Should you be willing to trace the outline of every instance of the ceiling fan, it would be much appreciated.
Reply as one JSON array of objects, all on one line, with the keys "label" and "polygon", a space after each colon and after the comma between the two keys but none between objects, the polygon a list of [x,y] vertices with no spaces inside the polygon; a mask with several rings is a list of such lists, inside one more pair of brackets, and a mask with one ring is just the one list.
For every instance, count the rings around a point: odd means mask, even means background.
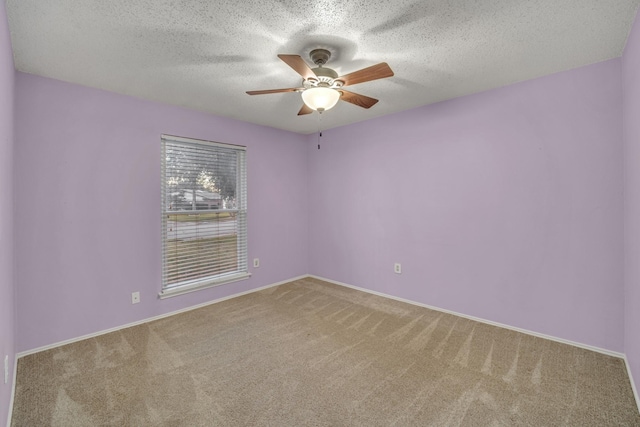
[{"label": "ceiling fan", "polygon": [[325,49],[315,49],[310,52],[310,58],[317,67],[311,69],[300,55],[279,54],[278,57],[303,77],[302,87],[252,91],[246,91],[250,95],[256,95],[289,92],[300,92],[304,103],[297,115],[311,114],[314,110],[321,113],[333,107],[339,99],[367,109],[378,103],[377,99],[347,91],[342,87],[393,76],[394,74],[387,63],[383,62],[339,77],[337,72],[330,68],[324,66],[331,56],[331,52]]}]

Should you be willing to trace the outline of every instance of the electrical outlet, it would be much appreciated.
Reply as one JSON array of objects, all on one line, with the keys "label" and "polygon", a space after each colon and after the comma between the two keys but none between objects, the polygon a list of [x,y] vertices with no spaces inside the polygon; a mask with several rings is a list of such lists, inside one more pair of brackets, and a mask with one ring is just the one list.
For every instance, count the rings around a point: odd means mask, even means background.
[{"label": "electrical outlet", "polygon": [[394,272],[397,274],[401,274],[401,264],[399,263],[395,263],[394,266]]},{"label": "electrical outlet", "polygon": [[253,261],[253,267],[255,268],[259,268],[260,266],[260,262],[259,258],[254,258]]},{"label": "electrical outlet", "polygon": [[136,304],[140,302],[140,292],[133,292],[131,296],[132,300],[132,304]]},{"label": "electrical outlet", "polygon": [[9,379],[9,356],[7,355],[5,355],[4,362],[4,383],[7,384]]}]

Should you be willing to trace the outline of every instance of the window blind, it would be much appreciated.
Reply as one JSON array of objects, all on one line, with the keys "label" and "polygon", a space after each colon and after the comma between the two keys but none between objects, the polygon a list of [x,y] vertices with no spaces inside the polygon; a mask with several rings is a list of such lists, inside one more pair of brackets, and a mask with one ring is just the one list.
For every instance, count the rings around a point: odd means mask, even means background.
[{"label": "window blind", "polygon": [[162,246],[163,264],[161,297],[230,282],[248,277],[247,234],[247,212],[246,147],[162,135]]}]

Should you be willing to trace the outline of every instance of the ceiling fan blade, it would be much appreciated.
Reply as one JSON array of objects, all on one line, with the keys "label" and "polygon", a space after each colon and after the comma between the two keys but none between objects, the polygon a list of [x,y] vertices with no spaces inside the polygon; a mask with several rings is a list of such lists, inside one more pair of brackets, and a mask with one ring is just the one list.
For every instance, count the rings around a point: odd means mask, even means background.
[{"label": "ceiling fan blade", "polygon": [[352,85],[369,81],[390,77],[394,75],[394,73],[386,62],[383,62],[351,73],[337,78],[336,80],[340,80],[344,82],[344,86]]},{"label": "ceiling fan blade", "polygon": [[246,92],[247,94],[252,95],[270,94],[274,93],[293,92],[300,91],[298,90],[302,90],[305,88],[288,88],[284,89],[274,89],[268,90],[248,91]]},{"label": "ceiling fan blade", "polygon": [[312,109],[305,104],[303,104],[303,105],[299,112],[298,111],[298,115],[303,115],[310,114],[314,111]]},{"label": "ceiling fan blade", "polygon": [[314,78],[318,78],[315,74],[303,59],[299,55],[295,55],[279,54],[278,57],[288,65],[305,79]]},{"label": "ceiling fan blade", "polygon": [[378,101],[377,99],[358,94],[348,91],[340,89],[340,92],[342,92],[342,96],[339,98],[342,100],[367,109],[375,105]]}]

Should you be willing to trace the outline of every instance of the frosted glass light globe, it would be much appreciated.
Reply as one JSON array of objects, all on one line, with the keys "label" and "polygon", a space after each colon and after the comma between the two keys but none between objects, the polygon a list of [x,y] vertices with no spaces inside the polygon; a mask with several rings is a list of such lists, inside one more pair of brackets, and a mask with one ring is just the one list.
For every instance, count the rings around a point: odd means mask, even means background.
[{"label": "frosted glass light globe", "polygon": [[326,87],[312,87],[303,91],[301,95],[304,102],[309,108],[322,112],[330,109],[335,106],[339,99],[341,94],[337,90]]}]

